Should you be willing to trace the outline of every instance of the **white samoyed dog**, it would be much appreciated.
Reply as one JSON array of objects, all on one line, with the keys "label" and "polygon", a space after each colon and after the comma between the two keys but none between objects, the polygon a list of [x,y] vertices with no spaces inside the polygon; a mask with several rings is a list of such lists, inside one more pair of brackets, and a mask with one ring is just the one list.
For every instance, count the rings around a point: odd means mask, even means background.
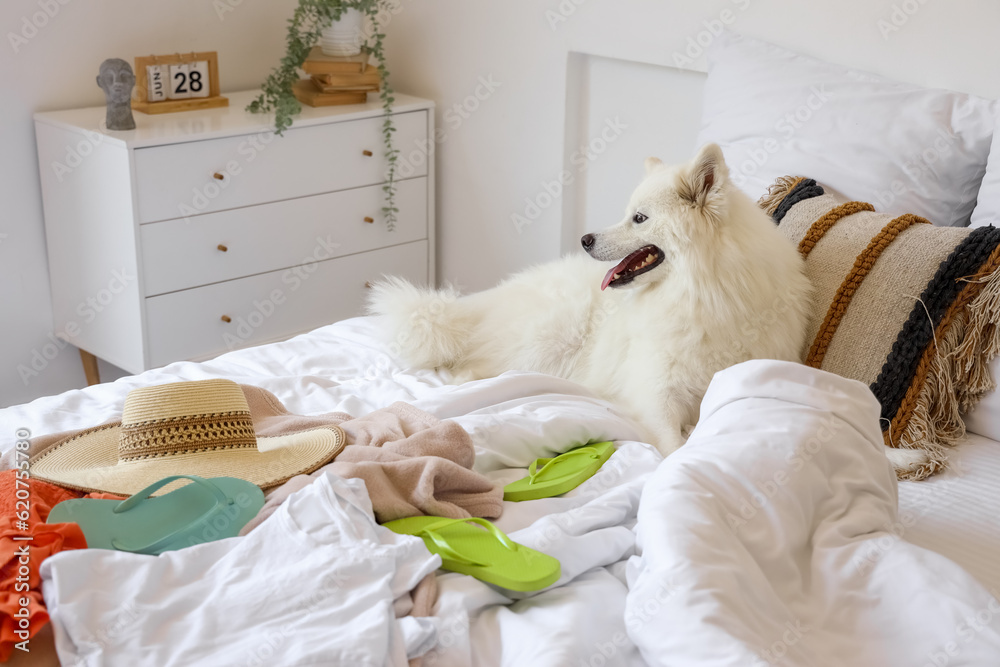
[{"label": "white samoyed dog", "polygon": [[687,165],[669,166],[654,157],[645,160],[646,176],[633,193],[622,220],[610,229],[582,236],[581,243],[590,256],[574,255],[520,272],[491,289],[461,297],[453,289],[425,290],[393,277],[374,284],[368,311],[385,317],[387,338],[399,344],[402,359],[418,367],[449,369],[457,382],[495,376],[509,370],[542,372],[575,381],[614,403],[647,429],[649,440],[666,456],[683,444],[686,432],[697,420],[701,400],[715,372],[751,358],[801,361],[804,350],[811,289],[799,251],[778,232],[772,219],[731,183],[720,147],[708,143]]}]

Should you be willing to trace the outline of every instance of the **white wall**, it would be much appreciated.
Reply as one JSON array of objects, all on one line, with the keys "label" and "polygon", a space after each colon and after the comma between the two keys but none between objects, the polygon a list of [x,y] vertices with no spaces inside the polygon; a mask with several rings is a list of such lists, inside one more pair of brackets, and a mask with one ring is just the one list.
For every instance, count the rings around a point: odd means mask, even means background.
[{"label": "white wall", "polygon": [[[687,72],[650,71],[646,64],[704,69],[704,59],[697,54],[697,40],[707,43],[721,23],[807,54],[928,86],[950,87],[991,97],[1000,96],[1000,46],[994,36],[1000,25],[1000,5],[986,0],[950,3],[927,0],[846,0],[824,3],[789,0],[713,0],[702,2],[674,0],[405,0],[390,24],[393,78],[399,88],[435,99],[439,105],[438,124],[448,132],[438,148],[439,277],[471,290],[489,287],[501,276],[575,246],[578,230],[601,227],[617,220],[629,189],[642,172],[637,155],[658,153],[674,159],[685,137],[651,132],[649,118],[660,113],[666,133],[676,121],[689,124],[700,105],[698,76]],[[570,159],[580,140],[591,138],[607,116],[634,117],[641,132],[625,131],[618,142],[593,161],[588,173],[577,173]],[[565,209],[559,200],[542,207],[564,168],[575,176]],[[479,79],[491,77],[501,85],[486,100],[473,100]],[[476,109],[462,118],[451,108],[465,100]],[[528,225],[515,226],[511,215],[526,217],[538,213]]]},{"label": "white wall", "polygon": [[[104,104],[104,98],[94,79],[103,59],[118,56],[131,62],[135,56],[186,51],[218,50],[222,91],[255,88],[283,53],[284,23],[295,5],[294,0],[174,0],[165,2],[117,0],[5,0],[0,6],[0,168],[0,318],[0,405],[16,404],[40,396],[86,386],[77,350],[71,346],[59,350],[54,359],[35,358],[38,376],[30,375],[25,385],[17,366],[32,367],[33,354],[51,353],[52,322],[38,168],[31,115],[36,111]],[[123,372],[102,363],[102,379],[118,377]],[[12,41],[11,34],[27,38],[26,44],[16,38]],[[33,22],[44,26],[34,30]]]},{"label": "white wall", "polygon": [[[709,29],[727,19],[733,28],[809,54],[925,85],[949,87],[994,97],[1000,94],[999,6],[990,0],[970,0],[960,3],[925,0],[843,0],[834,4],[790,0],[401,0],[388,25],[392,83],[401,90],[437,100],[442,140],[437,147],[439,277],[470,291],[487,287],[506,274],[574,246],[578,230],[608,225],[625,202],[617,203],[640,173],[636,156],[651,153],[677,159],[686,137],[642,131],[625,132],[568,185],[567,205],[552,195],[580,140],[591,139],[609,114],[636,118],[635,127],[648,128],[659,113],[666,128],[690,124],[697,113],[698,75],[651,69],[641,63],[671,67],[694,39],[711,40]],[[0,404],[9,404],[83,385],[76,350],[65,350],[25,387],[15,369],[46,343],[51,324],[38,178],[30,116],[33,111],[102,103],[93,75],[103,58],[195,50],[219,50],[223,90],[255,87],[280,56],[285,23],[295,0],[173,0],[166,2],[111,0],[71,0],[15,55],[6,38],[0,48],[0,148],[0,200],[4,204],[0,235]],[[23,17],[39,11],[38,0],[7,0],[0,8],[2,32],[20,32]],[[215,9],[225,1],[236,6],[220,20]],[[704,69],[697,57],[685,66]],[[515,214],[529,224],[514,225]]]}]

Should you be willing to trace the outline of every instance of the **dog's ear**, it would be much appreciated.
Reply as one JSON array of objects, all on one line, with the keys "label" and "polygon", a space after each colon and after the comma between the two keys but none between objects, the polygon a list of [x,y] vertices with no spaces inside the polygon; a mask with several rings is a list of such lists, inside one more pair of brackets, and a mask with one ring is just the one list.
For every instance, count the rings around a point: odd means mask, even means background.
[{"label": "dog's ear", "polygon": [[721,149],[716,143],[710,143],[703,146],[691,164],[682,180],[680,191],[681,196],[700,207],[705,207],[712,195],[718,193],[723,180],[727,177],[728,172]]},{"label": "dog's ear", "polygon": [[655,157],[647,157],[644,162],[645,170],[647,175],[651,174],[654,171],[658,168],[663,166],[663,162],[659,158]]}]

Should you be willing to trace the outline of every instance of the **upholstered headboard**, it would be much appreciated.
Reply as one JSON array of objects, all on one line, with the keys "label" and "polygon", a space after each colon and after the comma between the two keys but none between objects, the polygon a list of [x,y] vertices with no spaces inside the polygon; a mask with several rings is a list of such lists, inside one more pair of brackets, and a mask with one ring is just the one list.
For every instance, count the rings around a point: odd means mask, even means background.
[{"label": "upholstered headboard", "polygon": [[[700,100],[706,69],[704,51],[713,44],[722,28],[728,28],[818,58],[922,86],[947,88],[993,98],[1000,97],[1000,79],[995,68],[1000,61],[1000,44],[990,42],[989,31],[978,22],[1000,25],[1000,6],[989,2],[963,3],[961,9],[920,0],[881,2],[800,3],[787,0],[729,0],[707,3],[670,3],[669,21],[652,11],[629,14],[642,3],[626,3],[615,12],[630,19],[614,21],[611,8],[595,7],[582,17],[567,57],[566,124],[563,168],[574,176],[562,200],[562,251],[575,250],[581,233],[618,222],[628,196],[642,174],[642,158],[654,154],[669,162],[687,160],[695,149],[701,109]],[[655,46],[645,37],[647,20],[660,24],[664,37]]]}]

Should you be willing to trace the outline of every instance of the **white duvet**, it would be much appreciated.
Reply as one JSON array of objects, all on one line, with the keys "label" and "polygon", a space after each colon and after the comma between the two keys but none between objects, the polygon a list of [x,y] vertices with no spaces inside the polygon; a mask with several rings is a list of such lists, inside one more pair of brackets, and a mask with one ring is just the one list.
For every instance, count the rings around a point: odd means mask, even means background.
[{"label": "white duvet", "polygon": [[[638,429],[611,406],[577,385],[542,374],[517,373],[452,387],[439,372],[404,370],[376,341],[374,321],[364,318],[335,324],[282,343],[231,353],[202,364],[182,362],[137,376],[0,411],[0,448],[9,450],[20,427],[37,434],[88,426],[116,416],[130,387],[182,379],[226,377],[272,390],[291,412],[307,414],[338,410],[359,416],[400,399],[467,428],[477,446],[477,469],[502,484],[522,476],[529,461],[592,440],[616,439],[619,450],[593,478],[565,497],[509,504],[497,524],[517,541],[560,558],[563,575],[554,587],[535,594],[507,594],[463,575],[441,574],[435,647],[424,656],[424,665],[592,666],[617,665],[860,665],[885,666],[1000,665],[1000,602],[954,562],[897,538],[896,481],[880,449],[877,405],[865,386],[795,364],[751,361],[718,374],[703,405],[701,422],[686,446],[665,461],[652,447],[637,441]],[[271,664],[290,664],[278,654]]]},{"label": "white duvet", "polygon": [[1000,665],[1000,603],[954,562],[897,538],[907,528],[898,520],[896,478],[882,451],[878,404],[865,385],[795,364],[755,360],[717,374],[703,402],[699,424],[686,446],[662,465],[646,484],[637,529],[642,556],[630,562],[627,613],[655,606],[660,609],[647,626],[630,630],[630,636],[651,665]]}]

